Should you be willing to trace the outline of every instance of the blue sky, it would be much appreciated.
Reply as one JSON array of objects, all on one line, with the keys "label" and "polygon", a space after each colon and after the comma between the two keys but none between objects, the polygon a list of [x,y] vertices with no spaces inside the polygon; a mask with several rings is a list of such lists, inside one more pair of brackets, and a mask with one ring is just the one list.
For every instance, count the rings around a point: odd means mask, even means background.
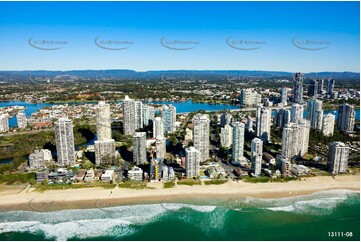
[{"label": "blue sky", "polygon": [[[326,71],[359,71],[360,61],[360,24],[359,2],[32,2],[0,2],[0,70],[63,70],[86,69],[131,69],[140,71],[153,70],[271,70],[299,72]],[[130,48],[122,50],[109,50],[98,47],[95,43],[97,36],[101,40],[112,40],[129,41],[133,44],[122,45]],[[32,41],[39,40],[65,41],[60,50],[42,50],[31,46],[28,42],[32,36]],[[233,40],[260,41],[259,48],[254,50],[241,50],[227,46],[226,41],[229,37]],[[159,41],[163,37],[167,40],[178,40],[195,42],[190,50],[176,50],[164,47]],[[305,40],[322,41],[311,48],[326,47],[320,50],[308,50],[296,47],[291,41]],[[40,45],[36,46],[48,48],[60,45]]]}]

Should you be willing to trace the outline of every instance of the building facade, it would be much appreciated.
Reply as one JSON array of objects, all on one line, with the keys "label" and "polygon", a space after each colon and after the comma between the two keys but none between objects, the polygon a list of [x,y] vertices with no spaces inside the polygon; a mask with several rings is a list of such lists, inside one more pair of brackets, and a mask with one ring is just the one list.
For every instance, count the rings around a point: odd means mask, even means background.
[{"label": "building facade", "polygon": [[8,118],[5,114],[1,114],[3,115],[0,115],[0,133],[4,132],[8,132],[9,130],[9,123]]},{"label": "building facade", "polygon": [[294,123],[290,123],[286,125],[283,129],[282,136],[282,156],[287,159],[290,160],[297,157],[301,157],[305,155],[308,151],[309,136],[310,130],[310,125],[308,120],[304,120],[302,123],[298,124]]},{"label": "building facade", "polygon": [[194,177],[198,177],[199,175],[199,167],[201,160],[201,153],[194,147],[190,147],[185,149],[186,161],[185,163],[186,167],[186,176],[189,178]]},{"label": "building facade", "polygon": [[224,147],[229,148],[232,144],[232,127],[230,125],[226,124],[227,125],[223,125],[225,126],[221,128],[220,137],[220,142],[222,147]]},{"label": "building facade", "polygon": [[251,106],[255,106],[261,104],[261,94],[259,94],[251,89],[242,89],[240,93],[240,104],[242,107]]},{"label": "building facade", "polygon": [[334,115],[330,113],[323,116],[322,127],[322,131],[323,135],[328,137],[333,136],[334,132],[335,120],[335,115]]},{"label": "building facade", "polygon": [[293,96],[293,102],[301,104],[303,101],[303,84],[304,74],[302,73],[297,73],[294,75],[294,79]]},{"label": "building facade", "polygon": [[293,105],[292,103],[291,114],[291,122],[296,123],[300,123],[304,120],[303,119],[304,108],[302,104],[294,103]]},{"label": "building facade", "polygon": [[23,129],[27,127],[27,121],[26,114],[24,113],[19,112],[16,116],[17,124],[17,125],[19,129]]},{"label": "building facade", "polygon": [[306,119],[310,121],[310,126],[312,129],[316,129],[320,130],[322,129],[323,113],[322,105],[322,101],[316,99],[312,99],[307,101],[307,115]]},{"label": "building facade", "polygon": [[74,142],[73,125],[72,121],[67,118],[59,118],[57,122],[55,122],[55,136],[57,155],[57,164],[61,166],[66,166],[70,165],[70,166],[75,164],[75,149]]},{"label": "building facade", "polygon": [[173,105],[163,106],[162,117],[162,118],[164,125],[164,132],[167,133],[172,133],[176,131],[176,109]]},{"label": "building facade", "polygon": [[137,165],[145,164],[147,162],[146,149],[146,132],[136,132],[133,136],[133,163]]},{"label": "building facade", "polygon": [[232,161],[235,162],[241,162],[245,160],[244,153],[244,143],[245,125],[241,122],[235,122],[233,123],[232,136]]},{"label": "building facade", "polygon": [[192,123],[193,121],[193,144],[195,148],[196,149],[200,152],[201,156],[201,162],[206,160],[209,159],[210,128],[210,121],[208,115],[202,114],[196,114],[193,118]]},{"label": "building facade", "polygon": [[252,168],[254,171],[255,176],[257,176],[261,175],[262,158],[263,150],[263,142],[262,140],[258,138],[254,138],[251,143],[251,156]]},{"label": "building facade", "polygon": [[338,120],[337,125],[338,123],[338,129],[339,129],[346,132],[351,132],[354,130],[355,118],[355,113],[354,106],[348,104],[344,104],[339,107]]},{"label": "building facade", "polygon": [[164,137],[164,126],[163,121],[161,117],[157,117],[154,119],[153,126],[153,138]]},{"label": "building facade", "polygon": [[260,138],[262,141],[266,142],[270,140],[271,119],[271,109],[259,105],[257,106],[256,119],[256,136]]},{"label": "building facade", "polygon": [[343,173],[347,172],[347,168],[349,155],[349,147],[343,143],[335,141],[335,142],[330,143],[328,147],[328,166],[329,172],[333,173],[334,174]]},{"label": "building facade", "polygon": [[231,125],[233,117],[231,114],[227,113],[223,113],[220,118],[220,123],[221,127],[224,127],[226,125]]},{"label": "building facade", "polygon": [[158,137],[156,141],[156,158],[162,160],[166,158],[166,139],[163,137]]}]

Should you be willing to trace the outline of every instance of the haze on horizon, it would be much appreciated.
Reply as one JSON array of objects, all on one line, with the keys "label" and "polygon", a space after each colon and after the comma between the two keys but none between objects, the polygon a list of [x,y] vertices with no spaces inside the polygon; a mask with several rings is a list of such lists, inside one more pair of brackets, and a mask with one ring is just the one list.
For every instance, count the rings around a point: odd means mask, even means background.
[{"label": "haze on horizon", "polygon": [[[347,71],[360,72],[360,45],[359,2],[141,2],[0,2],[0,70],[95,70],[126,69],[138,71],[167,70],[253,70],[299,72],[342,72]],[[29,45],[29,39],[63,41],[67,42],[59,49],[46,51]],[[237,40],[261,41],[255,50],[242,50],[230,47],[226,41],[230,38]],[[97,38],[105,40],[119,40],[133,42],[120,50],[110,50],[97,46]],[[309,50],[296,47],[294,39],[323,41],[329,43],[316,50]],[[169,40],[182,40],[195,42],[190,49],[180,50],[165,47],[162,38]]]}]

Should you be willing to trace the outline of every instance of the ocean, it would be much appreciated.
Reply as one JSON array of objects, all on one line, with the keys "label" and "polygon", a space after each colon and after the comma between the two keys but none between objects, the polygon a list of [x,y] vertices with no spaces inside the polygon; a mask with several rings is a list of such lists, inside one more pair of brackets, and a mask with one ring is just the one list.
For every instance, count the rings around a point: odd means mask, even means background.
[{"label": "ocean", "polygon": [[[310,195],[276,199],[268,199],[221,197],[216,199],[202,198],[191,198],[169,202],[163,202],[121,206],[104,208],[79,209],[48,212],[26,211],[6,211],[0,212],[0,240],[289,240],[360,240],[360,194],[347,190],[321,191]],[[330,237],[331,233],[340,232],[340,237]]]}]

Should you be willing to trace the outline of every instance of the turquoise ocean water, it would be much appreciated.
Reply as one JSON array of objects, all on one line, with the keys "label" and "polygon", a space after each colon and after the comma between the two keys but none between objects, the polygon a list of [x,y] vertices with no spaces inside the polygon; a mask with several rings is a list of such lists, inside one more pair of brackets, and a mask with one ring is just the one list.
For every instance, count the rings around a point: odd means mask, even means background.
[{"label": "turquoise ocean water", "polygon": [[[311,195],[277,199],[265,199],[224,197],[215,199],[203,198],[197,198],[168,202],[163,202],[102,208],[65,210],[52,212],[20,211],[6,211],[0,212],[0,240],[360,240],[360,195],[347,190],[335,190],[316,193]],[[336,237],[329,237],[329,232],[343,232],[344,236]]]}]

